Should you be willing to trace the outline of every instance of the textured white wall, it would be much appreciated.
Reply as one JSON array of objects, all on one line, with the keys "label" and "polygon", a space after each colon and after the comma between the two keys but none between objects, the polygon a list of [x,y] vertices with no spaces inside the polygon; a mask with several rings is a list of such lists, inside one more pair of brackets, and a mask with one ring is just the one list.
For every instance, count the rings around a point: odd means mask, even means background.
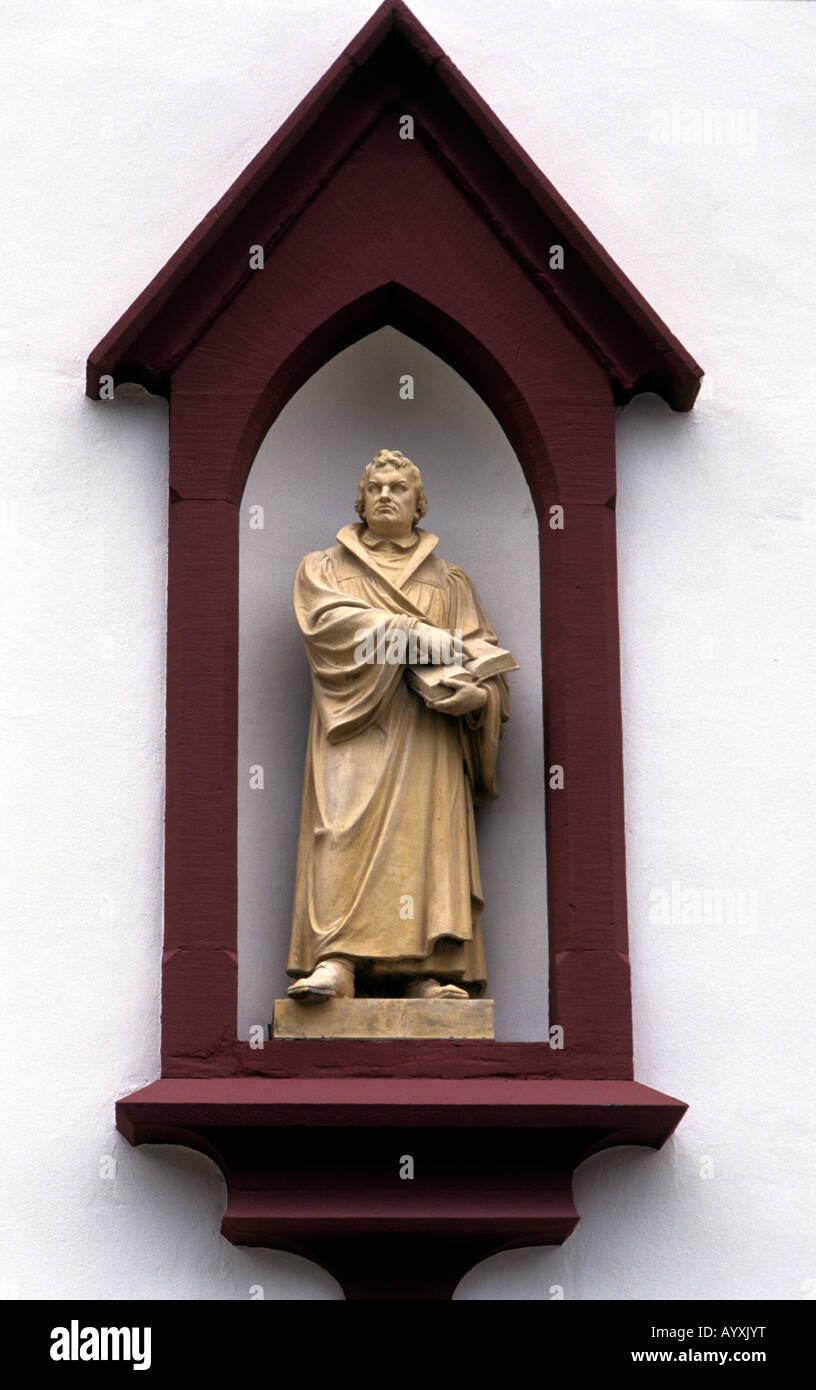
[{"label": "textured white wall", "polygon": [[[807,1006],[812,991],[814,574],[813,324],[813,6],[791,3],[415,0],[415,12],[709,373],[709,391],[691,416],[674,416],[657,399],[641,398],[619,417],[619,504],[629,867],[637,1077],[690,1101],[691,1110],[665,1152],[617,1151],[588,1162],[575,1181],[581,1226],[562,1250],[511,1252],[478,1267],[461,1285],[462,1298],[566,1298],[801,1297],[815,1293],[816,1257],[802,1218],[813,1198]],[[82,397],[84,357],[367,19],[374,1],[183,0],[178,2],[5,6],[3,259],[5,476],[3,509],[4,711],[4,1032],[1,1280],[11,1296],[244,1298],[255,1282],[272,1298],[337,1298],[331,1278],[296,1256],[231,1248],[217,1233],[224,1185],[207,1160],[179,1149],[130,1150],[112,1129],[114,1099],[157,1075],[161,880],[167,408],[157,401],[92,404]],[[100,1156],[118,1159],[115,1180],[100,1178]]]}]

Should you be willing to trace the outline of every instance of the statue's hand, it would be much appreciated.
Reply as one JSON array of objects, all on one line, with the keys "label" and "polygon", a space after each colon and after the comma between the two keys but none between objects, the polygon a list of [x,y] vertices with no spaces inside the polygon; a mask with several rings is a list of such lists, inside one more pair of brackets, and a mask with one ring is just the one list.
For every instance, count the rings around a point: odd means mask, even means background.
[{"label": "statue's hand", "polygon": [[450,696],[443,700],[435,702],[433,709],[447,714],[456,716],[466,714],[483,708],[487,702],[487,690],[483,687],[470,682],[463,683],[453,691]]},{"label": "statue's hand", "polygon": [[[451,635],[448,631],[420,621],[415,626],[411,635],[416,645],[415,650],[423,654],[415,659],[422,664],[445,664],[453,659],[453,654],[450,650],[451,640]],[[410,657],[410,661],[414,661],[415,657]]]}]

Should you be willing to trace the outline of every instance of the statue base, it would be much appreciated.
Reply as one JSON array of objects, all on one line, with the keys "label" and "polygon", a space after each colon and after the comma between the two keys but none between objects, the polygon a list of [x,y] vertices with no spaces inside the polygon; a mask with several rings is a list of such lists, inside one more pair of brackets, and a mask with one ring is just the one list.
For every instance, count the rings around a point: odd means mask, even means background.
[{"label": "statue base", "polygon": [[329,998],[310,1002],[282,998],[275,1002],[272,1034],[275,1039],[325,1039],[336,1038],[382,1040],[405,1039],[494,1039],[494,1002],[489,999]]}]

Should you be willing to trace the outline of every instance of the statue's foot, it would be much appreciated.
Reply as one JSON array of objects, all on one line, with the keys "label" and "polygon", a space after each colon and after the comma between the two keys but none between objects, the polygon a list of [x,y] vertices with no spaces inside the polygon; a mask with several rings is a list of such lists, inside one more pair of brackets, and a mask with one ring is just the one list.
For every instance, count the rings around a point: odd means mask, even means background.
[{"label": "statue's foot", "polygon": [[288,989],[287,994],[294,998],[354,997],[354,969],[349,963],[339,957],[333,957],[320,962],[312,973],[295,981]]},{"label": "statue's foot", "polygon": [[442,984],[434,978],[421,978],[410,983],[405,992],[405,997],[412,998],[439,999],[469,999],[468,991],[451,983]]}]

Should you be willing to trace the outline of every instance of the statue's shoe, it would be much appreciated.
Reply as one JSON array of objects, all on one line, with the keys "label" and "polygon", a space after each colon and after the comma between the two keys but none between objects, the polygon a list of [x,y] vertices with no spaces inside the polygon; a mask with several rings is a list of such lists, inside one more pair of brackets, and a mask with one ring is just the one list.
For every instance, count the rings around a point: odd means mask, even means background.
[{"label": "statue's shoe", "polygon": [[336,958],[332,958],[320,962],[312,973],[295,981],[287,990],[288,995],[294,998],[318,997],[354,997],[354,969],[344,961]]},{"label": "statue's shoe", "polygon": [[410,982],[405,994],[407,998],[444,999],[469,999],[468,991],[451,983],[442,984],[434,978],[425,978]]}]

